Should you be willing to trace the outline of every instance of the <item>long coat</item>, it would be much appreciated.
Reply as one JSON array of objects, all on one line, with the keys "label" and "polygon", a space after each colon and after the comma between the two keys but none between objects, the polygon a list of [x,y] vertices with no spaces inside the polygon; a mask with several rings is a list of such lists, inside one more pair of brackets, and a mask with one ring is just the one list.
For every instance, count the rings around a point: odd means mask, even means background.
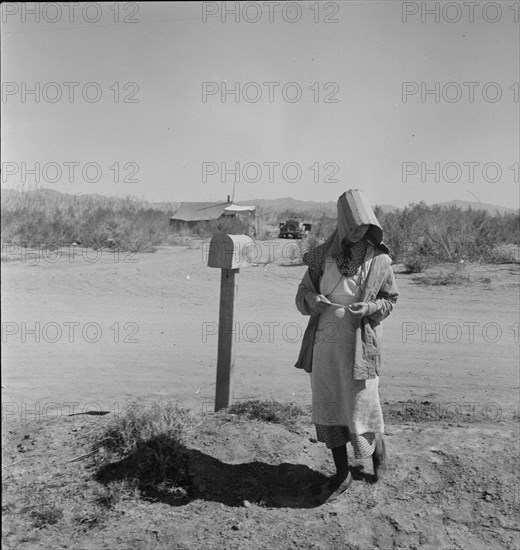
[{"label": "long coat", "polygon": [[[391,266],[392,260],[387,254],[377,248],[368,275],[362,301],[368,303],[369,311],[367,315],[360,319],[355,338],[355,358],[353,376],[354,380],[364,380],[374,378],[379,374],[381,363],[380,324],[391,312],[398,296],[395,280]],[[300,351],[295,367],[302,369],[309,373],[312,371],[312,361],[315,336],[320,314],[314,310],[314,298],[319,293],[319,283],[321,272],[308,268],[298,288],[295,301],[298,310],[304,315],[310,315],[310,319],[304,334]]]}]

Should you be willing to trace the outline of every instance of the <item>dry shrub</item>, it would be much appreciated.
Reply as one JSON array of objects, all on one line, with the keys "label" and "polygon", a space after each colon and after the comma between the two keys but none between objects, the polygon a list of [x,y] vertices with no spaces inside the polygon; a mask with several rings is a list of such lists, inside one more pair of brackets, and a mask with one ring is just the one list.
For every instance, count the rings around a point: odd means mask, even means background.
[{"label": "dry shrub", "polygon": [[490,253],[490,262],[496,264],[516,264],[520,263],[520,246],[513,244],[506,244],[502,245],[499,245],[493,248]]},{"label": "dry shrub", "polygon": [[2,197],[1,220],[2,239],[4,243],[43,248],[47,246],[60,247],[76,242],[85,247],[96,249],[109,248],[137,252],[151,252],[170,235],[169,220],[171,210],[152,207],[146,201],[130,198],[112,198],[88,195],[78,196],[62,194],[48,190],[35,190],[21,193],[12,192]]},{"label": "dry shrub", "polygon": [[423,272],[423,257],[417,255],[405,261],[404,266],[407,274],[418,273]]},{"label": "dry shrub", "polygon": [[218,219],[201,222],[196,225],[193,229],[193,233],[203,238],[209,238],[216,234],[221,232],[233,235],[246,234],[250,234],[250,225],[249,221],[238,216],[225,216]]}]

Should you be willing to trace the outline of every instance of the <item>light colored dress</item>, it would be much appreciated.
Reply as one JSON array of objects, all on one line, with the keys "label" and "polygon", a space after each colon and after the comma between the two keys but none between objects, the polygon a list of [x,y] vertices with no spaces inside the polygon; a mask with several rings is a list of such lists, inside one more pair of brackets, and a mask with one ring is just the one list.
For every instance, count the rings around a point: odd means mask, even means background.
[{"label": "light colored dress", "polygon": [[[353,380],[355,330],[359,321],[346,311],[344,317],[340,318],[335,314],[336,308],[331,307],[320,315],[314,343],[312,371],[310,375],[311,381],[313,409],[312,421],[316,424],[318,440],[323,441],[330,447],[340,446],[350,441],[353,446],[356,458],[363,458],[371,455],[375,446],[375,433],[384,433],[384,424],[378,391],[379,377],[365,380]],[[335,260],[329,256],[325,261],[320,282],[320,292],[328,298],[331,302],[347,306],[361,300],[364,284],[369,271],[374,252],[373,247],[369,246],[363,263],[353,277],[344,277],[338,269]]]}]

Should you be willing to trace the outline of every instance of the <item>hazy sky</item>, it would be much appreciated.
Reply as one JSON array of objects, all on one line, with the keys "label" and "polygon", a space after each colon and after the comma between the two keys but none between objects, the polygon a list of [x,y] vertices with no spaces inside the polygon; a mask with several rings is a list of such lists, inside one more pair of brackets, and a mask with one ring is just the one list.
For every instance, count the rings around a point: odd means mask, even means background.
[{"label": "hazy sky", "polygon": [[[363,188],[372,203],[402,205],[423,200],[429,203],[459,199],[519,207],[520,108],[518,97],[520,43],[517,2],[404,2],[387,0],[344,2],[251,2],[226,15],[224,3],[120,3],[118,13],[113,4],[80,3],[72,10],[63,5],[37,4],[35,14],[25,11],[31,7],[16,3],[2,4],[2,188],[35,187],[35,170],[41,186],[71,193],[129,194],[151,200],[186,201],[224,199],[235,190],[235,201],[290,196],[305,200],[330,201],[349,188]],[[238,180],[230,173],[238,162]],[[229,12],[237,3],[227,2]]]}]

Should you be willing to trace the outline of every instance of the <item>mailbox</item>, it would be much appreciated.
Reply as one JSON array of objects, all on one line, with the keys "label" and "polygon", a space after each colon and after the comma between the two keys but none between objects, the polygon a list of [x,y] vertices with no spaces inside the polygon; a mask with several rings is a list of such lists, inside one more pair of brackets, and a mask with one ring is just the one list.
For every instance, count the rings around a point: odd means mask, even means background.
[{"label": "mailbox", "polygon": [[239,268],[250,265],[256,245],[251,237],[244,235],[229,235],[222,232],[213,236],[210,243],[207,267],[221,268],[218,354],[217,361],[215,411],[230,406],[233,400],[234,375],[235,367],[234,331],[236,312],[236,303],[235,298],[238,292],[238,284]]},{"label": "mailbox", "polygon": [[208,267],[226,269],[237,269],[241,267],[245,267],[251,264],[251,259],[255,253],[255,243],[252,238],[246,235],[230,235],[223,233],[218,233],[211,238],[208,257]]}]

